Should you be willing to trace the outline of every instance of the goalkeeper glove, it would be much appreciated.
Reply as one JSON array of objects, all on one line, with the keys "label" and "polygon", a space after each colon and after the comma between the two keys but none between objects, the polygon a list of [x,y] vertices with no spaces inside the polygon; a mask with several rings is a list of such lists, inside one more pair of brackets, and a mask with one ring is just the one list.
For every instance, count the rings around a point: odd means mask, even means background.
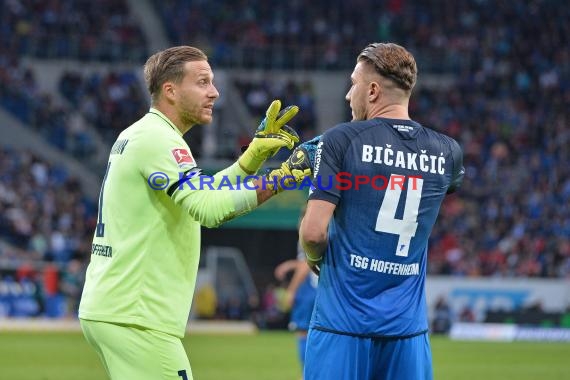
[{"label": "goalkeeper glove", "polygon": [[315,160],[316,154],[317,149],[323,135],[319,135],[310,140],[307,141],[299,145],[296,149],[300,149],[304,151],[308,158],[310,163],[310,168],[314,171]]},{"label": "goalkeeper glove", "polygon": [[310,176],[312,173],[312,163],[310,159],[310,153],[302,144],[296,148],[286,161],[281,164],[280,168],[272,170],[267,174],[265,179],[267,184],[267,188],[273,191],[275,194],[280,192],[287,188],[291,189],[291,187],[303,181],[304,178]]},{"label": "goalkeeper glove", "polygon": [[256,135],[260,134],[263,135],[268,134],[279,133],[282,127],[289,121],[298,113],[299,109],[297,105],[289,106],[280,111],[281,105],[280,100],[274,100],[270,105],[266,112],[266,116],[261,122],[256,131]]},{"label": "goalkeeper glove", "polygon": [[281,103],[279,100],[274,100],[266,111],[266,116],[259,125],[255,133],[254,138],[238,160],[239,164],[246,172],[251,173],[257,172],[265,161],[270,157],[276,154],[278,150],[284,147],[292,149],[295,143],[299,141],[299,136],[294,130],[285,124],[295,116],[299,109],[297,106],[289,106],[280,111]]}]

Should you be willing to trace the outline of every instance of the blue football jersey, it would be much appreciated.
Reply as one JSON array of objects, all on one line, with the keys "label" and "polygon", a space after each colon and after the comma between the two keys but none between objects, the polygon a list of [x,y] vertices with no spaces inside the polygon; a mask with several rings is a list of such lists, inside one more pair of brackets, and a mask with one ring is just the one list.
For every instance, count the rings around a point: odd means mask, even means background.
[{"label": "blue football jersey", "polygon": [[463,174],[462,152],[456,141],[447,136],[424,127],[414,121],[379,118],[369,120],[340,124],[326,132],[318,146],[315,161],[313,185],[309,196],[310,200],[324,200],[337,205],[328,230],[328,245],[322,262],[315,306],[311,322],[311,328],[360,336],[383,337],[408,337],[428,330],[425,284],[428,239],[446,193],[454,191],[460,184]]}]

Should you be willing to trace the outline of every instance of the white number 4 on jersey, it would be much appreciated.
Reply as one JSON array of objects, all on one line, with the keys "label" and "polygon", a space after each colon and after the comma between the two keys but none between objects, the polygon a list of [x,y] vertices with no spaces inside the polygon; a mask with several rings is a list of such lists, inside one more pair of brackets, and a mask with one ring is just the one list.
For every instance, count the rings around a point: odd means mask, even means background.
[{"label": "white number 4 on jersey", "polygon": [[408,178],[408,182],[406,188],[406,195],[403,218],[399,220],[395,218],[397,207],[401,196],[402,190],[399,186],[393,186],[394,181],[393,174],[390,179],[390,186],[386,188],[385,195],[378,214],[375,230],[380,232],[384,232],[398,235],[399,238],[395,254],[407,258],[411,240],[414,236],[418,225],[417,220],[423,185],[423,179],[419,178]]}]

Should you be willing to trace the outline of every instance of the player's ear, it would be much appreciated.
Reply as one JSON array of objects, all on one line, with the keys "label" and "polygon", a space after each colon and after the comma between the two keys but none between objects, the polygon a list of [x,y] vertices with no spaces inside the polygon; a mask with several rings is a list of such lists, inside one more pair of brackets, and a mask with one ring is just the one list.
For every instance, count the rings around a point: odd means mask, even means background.
[{"label": "player's ear", "polygon": [[173,82],[167,81],[162,84],[162,95],[170,102],[174,102],[175,98],[175,87]]},{"label": "player's ear", "polygon": [[381,87],[379,83],[375,81],[373,81],[369,84],[368,89],[368,98],[369,102],[375,102],[380,96],[381,98],[382,92]]}]

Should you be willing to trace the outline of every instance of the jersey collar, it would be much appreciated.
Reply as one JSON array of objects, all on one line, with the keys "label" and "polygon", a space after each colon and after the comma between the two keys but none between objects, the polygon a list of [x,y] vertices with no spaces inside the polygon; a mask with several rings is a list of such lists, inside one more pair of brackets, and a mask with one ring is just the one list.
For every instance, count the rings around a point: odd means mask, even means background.
[{"label": "jersey collar", "polygon": [[151,106],[148,113],[153,114],[159,117],[164,121],[175,131],[181,136],[183,135],[179,129],[161,112],[158,110],[152,107]]}]

